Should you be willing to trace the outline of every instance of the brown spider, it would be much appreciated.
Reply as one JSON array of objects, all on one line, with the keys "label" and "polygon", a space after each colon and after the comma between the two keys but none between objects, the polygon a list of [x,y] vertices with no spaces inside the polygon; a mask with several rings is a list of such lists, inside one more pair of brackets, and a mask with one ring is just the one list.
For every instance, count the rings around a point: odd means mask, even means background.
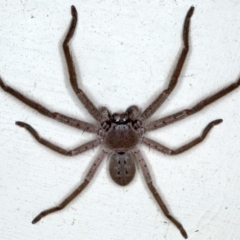
[{"label": "brown spider", "polygon": [[79,154],[95,147],[101,144],[103,148],[93,163],[84,180],[79,187],[75,190],[63,201],[57,206],[43,211],[32,220],[33,225],[47,215],[62,209],[78,195],[79,195],[92,179],[99,166],[106,156],[110,153],[110,159],[109,168],[112,179],[118,184],[124,186],[130,183],[135,174],[135,161],[138,162],[142,171],[147,184],[154,197],[165,215],[179,230],[184,238],[187,238],[187,234],[181,223],[174,218],[170,213],[153,184],[147,165],[137,145],[140,143],[144,144],[165,154],[174,155],[179,154],[191,148],[204,140],[211,129],[216,125],[222,122],[222,119],[218,119],[211,122],[206,126],[201,135],[188,143],[174,150],[160,144],[144,136],[145,133],[166,126],[198,112],[208,105],[239,87],[240,83],[240,79],[236,82],[231,84],[225,88],[197,103],[194,107],[177,112],[171,115],[148,123],[146,120],[153,115],[170,94],[176,85],[189,49],[189,32],[190,20],[194,11],[194,6],[189,9],[185,18],[183,29],[183,48],[176,66],[167,88],[141,113],[137,106],[132,106],[122,113],[115,113],[111,114],[106,107],[98,109],[78,86],[74,64],[70,52],[68,44],[74,33],[77,22],[77,9],[73,6],[71,7],[72,19],[68,33],[63,43],[63,48],[69,72],[71,86],[81,102],[98,123],[97,125],[74,119],[57,112],[52,112],[34,101],[29,99],[16,90],[4,84],[0,77],[0,85],[2,89],[42,114],[48,117],[76,128],[89,132],[97,134],[97,138],[69,151],[57,146],[41,137],[31,126],[23,122],[16,122],[17,126],[24,127],[40,143],[53,150],[63,155],[72,156]]}]

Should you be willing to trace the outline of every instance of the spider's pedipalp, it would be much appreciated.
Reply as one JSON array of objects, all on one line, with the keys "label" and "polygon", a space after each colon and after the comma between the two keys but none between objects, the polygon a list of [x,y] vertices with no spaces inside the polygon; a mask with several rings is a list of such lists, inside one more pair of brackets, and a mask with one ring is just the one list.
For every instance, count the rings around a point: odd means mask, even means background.
[{"label": "spider's pedipalp", "polygon": [[135,105],[131,106],[125,111],[128,113],[129,119],[133,120],[132,121],[136,120],[140,113],[140,112],[139,108]]}]

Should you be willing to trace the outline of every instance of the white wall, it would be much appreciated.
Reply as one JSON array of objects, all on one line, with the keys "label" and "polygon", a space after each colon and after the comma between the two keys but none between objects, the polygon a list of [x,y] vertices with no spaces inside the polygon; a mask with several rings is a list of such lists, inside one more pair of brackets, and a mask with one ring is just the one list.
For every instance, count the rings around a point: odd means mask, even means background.
[{"label": "white wall", "polygon": [[[94,123],[94,121],[78,101],[69,84],[67,70],[61,46],[62,41],[71,20],[70,4],[75,4],[79,14],[77,30],[71,45],[79,77],[79,83],[98,107],[106,106],[112,111],[124,111],[129,105],[136,104],[144,109],[157,94],[166,87],[181,47],[181,34],[184,17],[190,6],[195,5],[195,10],[191,25],[191,49],[179,82],[175,90],[162,107],[151,119],[156,119],[182,109],[191,107],[200,100],[236,80],[240,75],[240,1],[183,1],[112,1],[46,1],[2,1],[0,7],[0,75],[6,83],[50,109]],[[91,134],[85,133],[56,122],[41,115],[0,90],[0,229],[1,239],[37,240],[56,239],[75,240],[79,239],[106,240],[139,239],[137,240],[182,239],[178,230],[165,218],[148,190],[141,174],[137,174],[132,184],[123,188],[116,186],[109,178],[107,160],[99,170],[93,181],[79,198],[62,211],[44,218],[39,224],[32,225],[31,220],[41,211],[57,204],[79,184],[99,149],[71,158],[62,156],[40,145],[23,129],[16,126],[14,121],[24,121],[30,124],[44,137],[68,149],[72,148],[93,138]],[[189,239],[199,240],[212,239],[224,240],[240,239],[240,191],[239,187],[240,175],[240,123],[240,88],[201,112],[182,121],[149,134],[154,139],[170,147],[175,148],[199,135],[208,122],[221,117],[224,121],[221,125],[216,126],[204,142],[191,150],[178,156],[166,156],[154,150],[142,147],[157,187],[174,216],[183,224],[189,235]]]}]

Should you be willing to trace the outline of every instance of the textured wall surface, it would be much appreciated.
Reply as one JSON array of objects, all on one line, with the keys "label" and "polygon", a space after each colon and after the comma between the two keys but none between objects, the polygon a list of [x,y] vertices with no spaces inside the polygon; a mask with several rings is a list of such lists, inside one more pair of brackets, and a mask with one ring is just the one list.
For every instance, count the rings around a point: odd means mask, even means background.
[{"label": "textured wall surface", "polygon": [[[97,107],[106,106],[113,112],[123,111],[132,104],[137,104],[142,110],[166,87],[181,49],[181,32],[185,15],[190,6],[194,5],[196,9],[192,18],[190,40],[191,48],[177,86],[172,94],[151,119],[156,119],[189,107],[240,77],[240,3],[236,0],[201,1],[125,0],[96,1],[92,0],[53,1],[1,0],[0,7],[0,75],[6,83],[52,110],[93,123],[94,121],[75,96],[68,81],[68,74],[61,45],[71,19],[70,4],[75,4],[79,14],[77,30],[71,45],[80,85],[93,100]],[[71,158],[60,155],[40,145],[23,129],[15,125],[15,121],[24,121],[30,124],[45,138],[67,149],[77,146],[93,138],[91,134],[82,132],[42,116],[0,89],[0,237],[5,240],[61,240],[115,240],[136,239],[140,240],[181,239],[179,232],[164,216],[148,190],[140,170],[130,185],[122,188],[115,185],[109,177],[107,159],[85,191],[65,209],[44,219],[35,225],[31,224],[32,219],[42,210],[56,205],[70,193],[83,179],[92,161],[100,149],[95,149]],[[170,147],[175,148],[187,142],[200,134],[203,128],[212,120],[222,118],[224,122],[214,128],[204,142],[189,151],[177,156],[168,156],[145,147],[141,147],[152,174],[155,183],[171,212],[184,226],[191,240],[231,240],[240,239],[240,156],[240,88],[193,116],[147,135]]]}]

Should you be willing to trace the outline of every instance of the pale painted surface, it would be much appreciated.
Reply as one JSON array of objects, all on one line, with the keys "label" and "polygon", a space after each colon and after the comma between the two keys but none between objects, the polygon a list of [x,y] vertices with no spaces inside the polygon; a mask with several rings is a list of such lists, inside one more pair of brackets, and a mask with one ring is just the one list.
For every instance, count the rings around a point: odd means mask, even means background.
[{"label": "pale painted surface", "polygon": [[[115,111],[121,111],[133,103],[144,107],[166,86],[181,46],[181,31],[185,15],[191,4],[196,7],[191,26],[191,50],[179,83],[173,94],[153,117],[153,120],[191,105],[240,77],[240,1],[183,1],[116,1],[79,1],[72,0],[79,13],[79,22],[72,46],[78,73],[82,78],[79,83],[93,99],[97,106],[106,106]],[[178,230],[164,217],[144,183],[142,175],[138,174],[131,185],[121,188],[109,180],[107,160],[102,166],[93,181],[80,197],[69,205],[65,210],[45,218],[38,224],[32,226],[31,221],[40,211],[57,204],[79,184],[99,149],[72,158],[64,157],[40,145],[24,130],[14,125],[15,120],[25,121],[35,127],[42,136],[68,149],[92,139],[91,135],[74,129],[46,118],[0,90],[0,222],[0,238],[4,240],[44,240],[49,239],[80,240],[121,240],[125,239],[152,240],[166,239],[171,240],[182,239]],[[190,240],[231,240],[240,239],[240,109],[240,88],[197,115],[150,134],[154,139],[172,147],[177,147],[198,135],[208,122],[218,118],[223,118],[223,123],[215,127],[204,143],[185,153],[178,156],[170,157],[144,147],[143,151],[156,183],[172,213],[181,221],[188,233]],[[50,109],[93,122],[90,116],[78,101],[71,89],[61,46],[62,40],[71,19],[69,1],[2,1],[0,7],[0,74],[4,81]]]}]

